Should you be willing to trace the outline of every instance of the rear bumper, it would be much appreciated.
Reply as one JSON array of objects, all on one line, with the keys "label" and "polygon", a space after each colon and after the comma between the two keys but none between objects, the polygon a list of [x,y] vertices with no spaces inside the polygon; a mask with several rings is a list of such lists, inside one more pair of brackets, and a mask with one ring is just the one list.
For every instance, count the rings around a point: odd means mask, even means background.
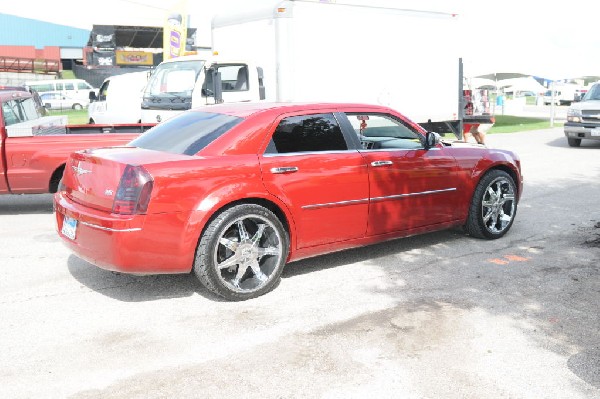
[{"label": "rear bumper", "polygon": [[[64,244],[79,257],[103,269],[125,273],[144,274],[187,273],[191,271],[198,237],[186,239],[186,217],[181,213],[123,216],[91,209],[74,202],[59,192],[55,196],[55,214],[57,231]],[[77,223],[74,240],[61,233],[65,216],[75,219]]]}]

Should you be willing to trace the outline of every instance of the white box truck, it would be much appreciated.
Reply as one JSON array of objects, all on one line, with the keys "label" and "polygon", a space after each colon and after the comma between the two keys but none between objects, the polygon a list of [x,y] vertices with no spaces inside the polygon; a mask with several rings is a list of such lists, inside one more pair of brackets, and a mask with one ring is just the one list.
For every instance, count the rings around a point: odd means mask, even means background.
[{"label": "white box truck", "polygon": [[[218,102],[253,101],[258,100],[304,102],[354,102],[386,105],[398,110],[430,130],[441,132],[453,132],[460,136],[462,119],[482,119],[481,123],[489,123],[490,116],[464,115],[462,67],[460,61],[458,15],[450,13],[379,6],[364,2],[347,3],[300,0],[287,0],[264,9],[214,16],[212,23],[212,47],[219,55],[210,60],[191,57],[181,57],[159,65],[147,86],[142,107],[142,121],[150,123],[164,120],[167,111]],[[164,87],[166,67],[173,71],[178,70],[179,78],[173,85],[186,86],[187,91],[180,91],[181,99],[173,91],[159,98],[160,86]],[[220,78],[219,88],[213,83]],[[197,77],[192,87],[189,82]]]}]

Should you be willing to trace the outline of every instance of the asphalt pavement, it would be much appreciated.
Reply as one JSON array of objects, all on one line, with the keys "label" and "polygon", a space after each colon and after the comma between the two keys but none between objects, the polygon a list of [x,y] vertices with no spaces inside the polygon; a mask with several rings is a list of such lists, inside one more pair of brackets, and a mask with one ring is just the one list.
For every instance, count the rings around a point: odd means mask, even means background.
[{"label": "asphalt pavement", "polygon": [[206,291],[192,275],[158,276],[128,276],[103,271],[73,256],[60,242],[54,229],[51,195],[0,196],[0,398],[520,398],[585,399],[600,398],[600,207],[600,143],[583,142],[581,148],[569,148],[560,128],[488,136],[488,146],[516,150],[522,158],[525,187],[513,227],[504,238],[493,241],[473,239],[456,230],[433,233],[289,263],[276,290],[257,299],[238,303],[223,302]]}]

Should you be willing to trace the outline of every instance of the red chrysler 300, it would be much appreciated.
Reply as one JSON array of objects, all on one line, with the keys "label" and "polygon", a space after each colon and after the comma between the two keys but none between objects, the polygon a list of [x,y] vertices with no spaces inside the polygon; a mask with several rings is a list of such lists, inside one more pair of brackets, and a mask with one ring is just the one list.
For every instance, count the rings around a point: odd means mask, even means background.
[{"label": "red chrysler 300", "polygon": [[209,290],[230,300],[243,300],[264,294],[275,286],[286,262],[329,252],[460,225],[473,237],[493,239],[503,236],[512,226],[522,188],[520,160],[513,152],[460,143],[443,143],[437,134],[428,132],[399,113],[386,107],[355,104],[243,104],[210,106],[189,111],[160,124],[125,146],[73,152],[68,161],[60,188],[55,197],[57,229],[64,242],[76,255],[104,269],[133,274],[194,273]]}]

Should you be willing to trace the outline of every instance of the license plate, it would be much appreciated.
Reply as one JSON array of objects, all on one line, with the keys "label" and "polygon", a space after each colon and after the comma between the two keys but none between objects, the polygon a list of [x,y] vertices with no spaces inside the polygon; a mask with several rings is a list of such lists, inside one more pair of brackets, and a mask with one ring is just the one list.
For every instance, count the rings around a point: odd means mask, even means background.
[{"label": "license plate", "polygon": [[77,223],[78,223],[76,219],[71,218],[67,216],[65,216],[63,222],[62,228],[61,231],[63,235],[72,240],[75,240],[76,235]]},{"label": "license plate", "polygon": [[591,136],[600,136],[600,128],[597,127],[593,129],[591,131]]}]

